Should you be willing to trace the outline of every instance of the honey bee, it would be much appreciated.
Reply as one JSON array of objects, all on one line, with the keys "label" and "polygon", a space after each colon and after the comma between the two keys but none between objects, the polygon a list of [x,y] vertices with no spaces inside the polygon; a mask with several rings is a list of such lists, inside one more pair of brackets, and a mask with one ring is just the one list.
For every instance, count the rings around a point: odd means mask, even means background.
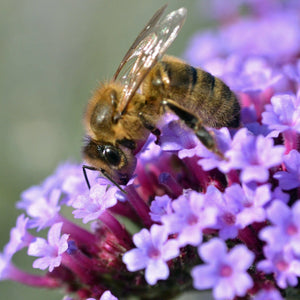
[{"label": "honey bee", "polygon": [[218,128],[225,126],[235,128],[240,125],[240,106],[236,97],[226,84],[219,79],[200,69],[191,66],[180,59],[164,54],[176,37],[186,18],[186,8],[181,8],[170,13],[162,19],[163,12],[166,8],[166,4],[156,12],[137,37],[125,55],[111,81],[103,84],[97,89],[87,105],[84,120],[86,132],[86,143],[83,149],[83,157],[87,164],[83,166],[84,175],[89,186],[86,173],[86,169],[99,171],[117,186],[126,184],[132,176],[136,166],[136,155],[144,144],[151,132],[159,137],[160,132],[156,125],[166,111],[174,112],[189,127],[193,130],[201,142],[212,151],[219,154],[213,134],[205,126]]}]

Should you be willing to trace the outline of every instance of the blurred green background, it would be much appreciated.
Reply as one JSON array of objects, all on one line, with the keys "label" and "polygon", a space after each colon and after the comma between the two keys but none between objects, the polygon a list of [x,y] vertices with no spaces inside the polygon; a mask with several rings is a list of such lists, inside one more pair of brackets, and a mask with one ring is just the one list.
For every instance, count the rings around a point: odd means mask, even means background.
[{"label": "blurred green background", "polygon": [[[0,189],[0,226],[1,230],[0,249],[8,242],[10,228],[15,225],[15,221],[20,212],[15,209],[15,204],[19,199],[19,194],[28,187],[39,182],[52,173],[60,162],[72,159],[79,161],[83,135],[82,116],[86,103],[99,81],[110,78],[133,40],[154,12],[163,5],[166,1],[112,0],[0,0],[0,129],[1,141],[0,170],[1,174]],[[189,37],[204,24],[199,17],[199,1],[193,0],[185,1],[173,0],[169,2],[168,12],[183,6],[188,9],[188,17],[184,27],[168,53],[180,56],[186,47]],[[50,291],[34,289],[10,282],[0,282],[0,299],[62,299],[63,293],[59,291]],[[29,268],[29,262],[22,256],[15,261],[20,268]],[[186,295],[183,299],[190,299]]]}]

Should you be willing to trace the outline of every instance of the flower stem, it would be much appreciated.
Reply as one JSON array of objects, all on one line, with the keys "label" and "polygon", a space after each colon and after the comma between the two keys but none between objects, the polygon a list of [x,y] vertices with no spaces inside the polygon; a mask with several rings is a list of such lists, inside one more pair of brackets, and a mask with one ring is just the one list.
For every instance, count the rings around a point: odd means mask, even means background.
[{"label": "flower stem", "polygon": [[44,276],[34,275],[23,271],[17,268],[12,265],[11,267],[10,265],[10,273],[7,278],[22,284],[31,286],[35,287],[54,288],[61,286],[60,282],[54,278],[46,276]]},{"label": "flower stem", "polygon": [[[77,250],[71,253],[66,252],[62,254],[62,264],[67,267],[71,270],[80,278],[83,283],[89,284],[93,282],[94,281],[94,277],[92,274],[94,264],[92,260],[85,256],[81,251],[77,249]],[[105,272],[105,270],[101,270],[99,265],[97,265],[97,269],[101,272]]]},{"label": "flower stem", "polygon": [[180,195],[181,195],[183,190],[182,187],[181,187],[173,176],[166,172],[164,172],[159,175],[159,181],[167,190],[174,198],[176,198]]},{"label": "flower stem", "polygon": [[133,186],[128,186],[126,189],[127,194],[128,192],[128,200],[139,216],[145,226],[149,228],[152,224],[152,222],[151,218],[149,214],[149,207],[140,197]]},{"label": "flower stem", "polygon": [[284,139],[284,143],[286,150],[286,154],[288,154],[291,150],[296,149],[298,149],[298,140],[297,142],[298,137],[298,133],[295,131],[291,130],[287,130],[282,133]]},{"label": "flower stem", "polygon": [[132,245],[132,242],[130,234],[127,231],[124,226],[122,226],[118,220],[108,212],[103,212],[100,216],[99,218],[109,229],[115,236],[119,241],[121,245],[125,247],[126,249],[130,249]]}]

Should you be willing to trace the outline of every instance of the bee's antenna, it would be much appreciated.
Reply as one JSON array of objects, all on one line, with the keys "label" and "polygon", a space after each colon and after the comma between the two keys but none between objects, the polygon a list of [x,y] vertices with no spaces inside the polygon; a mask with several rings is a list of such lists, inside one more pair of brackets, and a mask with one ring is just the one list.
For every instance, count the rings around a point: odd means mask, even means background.
[{"label": "bee's antenna", "polygon": [[94,167],[86,165],[83,165],[82,168],[86,183],[87,183],[88,189],[90,189],[91,188],[88,177],[86,171],[86,169],[94,171],[100,171],[104,177],[108,179],[110,181],[122,192],[126,194],[127,192],[116,182],[108,175],[104,169],[98,169]]},{"label": "bee's antenna", "polygon": [[119,188],[120,191],[126,194],[128,193],[115,181],[108,175],[104,169],[100,169],[100,171],[104,177],[105,177],[110,181],[118,188]]}]

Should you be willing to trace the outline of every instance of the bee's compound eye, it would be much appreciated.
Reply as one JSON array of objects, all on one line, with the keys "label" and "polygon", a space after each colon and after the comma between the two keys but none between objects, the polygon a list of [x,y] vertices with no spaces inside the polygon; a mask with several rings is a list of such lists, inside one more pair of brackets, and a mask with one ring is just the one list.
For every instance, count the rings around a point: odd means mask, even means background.
[{"label": "bee's compound eye", "polygon": [[110,165],[117,166],[121,163],[121,156],[118,150],[111,146],[106,146],[103,151],[103,154],[106,160]]}]

